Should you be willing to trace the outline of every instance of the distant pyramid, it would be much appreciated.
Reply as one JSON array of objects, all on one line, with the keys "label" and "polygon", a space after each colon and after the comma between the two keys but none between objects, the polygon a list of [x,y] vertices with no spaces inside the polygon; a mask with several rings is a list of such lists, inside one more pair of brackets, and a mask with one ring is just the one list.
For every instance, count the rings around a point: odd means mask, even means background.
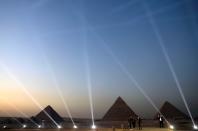
[{"label": "distant pyramid", "polygon": [[127,121],[130,116],[137,117],[137,116],[134,112],[124,101],[121,97],[118,97],[114,104],[111,107],[104,116],[103,119],[103,120],[110,121]]},{"label": "distant pyramid", "polygon": [[[166,119],[184,119],[189,117],[184,113],[178,109],[170,103],[166,101],[160,109],[160,111]],[[160,113],[157,113],[154,117],[156,120],[158,118],[158,114]]]},{"label": "distant pyramid", "polygon": [[54,122],[49,118],[51,117],[56,123],[60,123],[63,122],[63,118],[49,105],[47,107],[35,116],[35,118],[41,121],[44,120],[47,122]]}]

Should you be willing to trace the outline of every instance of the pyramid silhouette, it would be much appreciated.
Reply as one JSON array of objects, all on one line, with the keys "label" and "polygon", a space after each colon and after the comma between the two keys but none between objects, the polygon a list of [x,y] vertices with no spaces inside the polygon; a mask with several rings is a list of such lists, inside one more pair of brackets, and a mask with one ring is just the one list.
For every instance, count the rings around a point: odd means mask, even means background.
[{"label": "pyramid silhouette", "polygon": [[130,116],[137,117],[137,116],[134,112],[125,102],[121,97],[118,97],[114,104],[111,107],[104,116],[103,119],[103,120],[108,121],[127,121]]},{"label": "pyramid silhouette", "polygon": [[[160,111],[166,119],[185,119],[189,117],[184,113],[178,109],[170,103],[166,101],[162,106],[160,109]],[[160,113],[157,113],[154,117],[156,120],[158,118],[158,114]]]},{"label": "pyramid silhouette", "polygon": [[50,119],[52,118],[56,123],[60,123],[63,122],[63,118],[49,105],[48,106],[35,116],[35,118],[41,121],[44,120],[47,122],[54,122]]}]

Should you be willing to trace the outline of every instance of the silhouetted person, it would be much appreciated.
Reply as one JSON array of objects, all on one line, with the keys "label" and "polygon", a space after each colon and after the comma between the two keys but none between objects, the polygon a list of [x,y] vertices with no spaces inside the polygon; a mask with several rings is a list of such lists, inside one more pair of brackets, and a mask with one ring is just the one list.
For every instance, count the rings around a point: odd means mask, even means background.
[{"label": "silhouetted person", "polygon": [[132,121],[133,128],[137,127],[136,126],[136,120],[137,119],[133,118]]},{"label": "silhouetted person", "polygon": [[132,116],[130,116],[128,120],[129,129],[132,129]]},{"label": "silhouetted person", "polygon": [[163,128],[164,126],[164,121],[162,116],[160,114],[159,118],[160,128]]},{"label": "silhouetted person", "polygon": [[139,130],[142,130],[142,120],[138,115],[138,126]]},{"label": "silhouetted person", "polygon": [[130,129],[131,128],[130,121],[130,116],[128,119],[128,128]]}]

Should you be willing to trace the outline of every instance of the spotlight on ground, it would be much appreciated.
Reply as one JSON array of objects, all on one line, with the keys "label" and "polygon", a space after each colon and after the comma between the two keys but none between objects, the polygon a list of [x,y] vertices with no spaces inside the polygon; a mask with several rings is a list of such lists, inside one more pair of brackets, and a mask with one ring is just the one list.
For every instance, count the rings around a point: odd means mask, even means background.
[{"label": "spotlight on ground", "polygon": [[23,127],[24,128],[26,128],[28,126],[24,124]]},{"label": "spotlight on ground", "polygon": [[72,127],[75,129],[79,128],[75,125]]},{"label": "spotlight on ground", "polygon": [[3,127],[4,129],[8,127],[4,125]]},{"label": "spotlight on ground", "polygon": [[93,129],[96,129],[96,126],[94,125],[93,124],[91,128]]},{"label": "spotlight on ground", "polygon": [[41,128],[41,125],[38,125],[38,128]]},{"label": "spotlight on ground", "polygon": [[174,126],[172,125],[169,126],[170,129],[174,129]]},{"label": "spotlight on ground", "polygon": [[195,130],[197,130],[198,129],[197,125],[194,125],[193,128]]},{"label": "spotlight on ground", "polygon": [[58,124],[57,128],[60,129],[63,127],[59,125]]}]

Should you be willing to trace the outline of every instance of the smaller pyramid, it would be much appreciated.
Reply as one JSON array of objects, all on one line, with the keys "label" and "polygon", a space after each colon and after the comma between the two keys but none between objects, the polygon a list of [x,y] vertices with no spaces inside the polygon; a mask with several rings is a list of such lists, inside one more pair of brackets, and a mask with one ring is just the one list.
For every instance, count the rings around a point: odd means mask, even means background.
[{"label": "smaller pyramid", "polygon": [[[162,106],[160,109],[160,111],[166,119],[185,119],[189,117],[184,113],[178,109],[170,103],[166,101]],[[157,119],[158,118],[158,114],[160,113],[157,113],[154,117],[154,119]]]},{"label": "smaller pyramid", "polygon": [[52,122],[53,124],[53,119],[56,123],[60,123],[63,122],[63,118],[49,105],[34,117],[36,118],[36,119],[41,121],[44,120],[47,122]]},{"label": "smaller pyramid", "polygon": [[118,97],[114,104],[113,104],[104,116],[103,119],[105,121],[127,121],[130,116],[134,117],[138,117],[137,116],[134,112],[125,102],[121,97]]}]

